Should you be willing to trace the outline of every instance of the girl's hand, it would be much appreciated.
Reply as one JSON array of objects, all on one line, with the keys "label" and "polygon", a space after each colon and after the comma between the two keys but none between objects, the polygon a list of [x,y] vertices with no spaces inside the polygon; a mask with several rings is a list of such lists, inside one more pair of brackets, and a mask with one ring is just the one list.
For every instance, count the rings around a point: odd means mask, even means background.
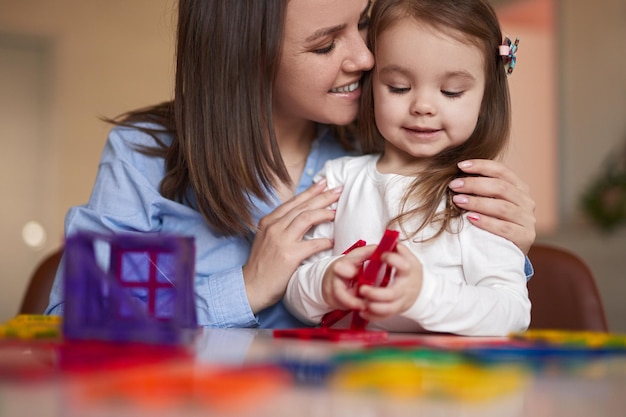
[{"label": "girl's hand", "polygon": [[450,184],[450,188],[457,193],[453,198],[454,203],[459,207],[469,211],[466,215],[474,225],[511,241],[527,254],[536,237],[535,224],[535,201],[530,197],[528,185],[522,181],[508,168],[500,162],[491,160],[475,159],[458,163],[460,169],[469,174],[477,174],[482,176],[460,178],[453,180]]},{"label": "girl's hand", "polygon": [[242,269],[248,299],[254,314],[278,302],[284,294],[288,282],[297,267],[303,260],[320,251],[332,248],[333,242],[329,239],[320,239],[302,240],[305,234],[313,225],[334,220],[334,211],[327,208],[339,198],[341,189],[325,190],[326,182],[321,181],[300,194],[285,202],[260,220],[248,260]]},{"label": "girl's hand", "polygon": [[392,283],[386,287],[376,287],[365,285],[360,287],[359,295],[365,300],[365,308],[359,315],[369,321],[379,321],[403,313],[413,305],[420,293],[422,285],[422,265],[418,258],[404,245],[398,243],[396,252],[386,252],[381,257],[381,261],[396,269]]},{"label": "girl's hand", "polygon": [[322,282],[322,295],[325,301],[332,309],[349,310],[363,310],[365,306],[364,300],[357,296],[353,284],[353,280],[356,279],[360,269],[364,262],[372,255],[376,248],[376,245],[368,245],[351,251],[330,264],[327,269]]}]

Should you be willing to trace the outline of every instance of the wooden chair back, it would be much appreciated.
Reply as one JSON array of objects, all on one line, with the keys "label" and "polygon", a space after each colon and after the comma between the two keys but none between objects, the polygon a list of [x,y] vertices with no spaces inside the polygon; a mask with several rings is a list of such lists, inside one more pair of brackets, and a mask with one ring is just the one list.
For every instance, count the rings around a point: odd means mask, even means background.
[{"label": "wooden chair back", "polygon": [[63,251],[62,248],[60,248],[43,259],[36,267],[31,277],[19,309],[18,314],[42,314],[48,305],[50,292]]},{"label": "wooden chair back", "polygon": [[529,295],[532,304],[530,329],[552,329],[582,331],[608,331],[608,326],[602,301],[593,273],[583,259],[569,250],[548,244],[535,243],[530,250],[528,256],[534,268],[535,273],[528,283]]}]

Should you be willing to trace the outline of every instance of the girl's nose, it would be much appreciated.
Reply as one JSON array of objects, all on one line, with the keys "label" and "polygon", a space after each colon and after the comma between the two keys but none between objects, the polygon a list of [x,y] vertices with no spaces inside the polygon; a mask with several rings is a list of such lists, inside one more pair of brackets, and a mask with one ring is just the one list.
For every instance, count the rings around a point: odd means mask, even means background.
[{"label": "girl's nose", "polygon": [[428,94],[424,92],[416,92],[411,103],[410,113],[417,115],[432,115],[436,114],[436,107],[432,97]]}]

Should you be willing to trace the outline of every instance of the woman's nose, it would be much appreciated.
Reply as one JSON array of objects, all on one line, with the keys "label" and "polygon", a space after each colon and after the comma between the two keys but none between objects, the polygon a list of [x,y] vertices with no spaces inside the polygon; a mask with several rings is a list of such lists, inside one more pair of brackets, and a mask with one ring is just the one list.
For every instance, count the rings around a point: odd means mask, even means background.
[{"label": "woman's nose", "polygon": [[344,70],[347,72],[363,72],[372,69],[374,65],[374,57],[364,41],[363,37],[357,34],[350,46],[349,53],[344,62]]}]

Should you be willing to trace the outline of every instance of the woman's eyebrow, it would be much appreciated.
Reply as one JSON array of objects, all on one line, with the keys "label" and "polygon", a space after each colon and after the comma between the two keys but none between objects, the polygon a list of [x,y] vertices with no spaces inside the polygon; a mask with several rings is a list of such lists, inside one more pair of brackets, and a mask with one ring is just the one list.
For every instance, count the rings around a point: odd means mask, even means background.
[{"label": "woman's eyebrow", "polygon": [[308,37],[306,39],[307,42],[310,42],[322,37],[326,36],[330,34],[339,32],[346,28],[347,27],[346,23],[341,25],[333,26],[334,27],[323,28],[316,31]]}]

